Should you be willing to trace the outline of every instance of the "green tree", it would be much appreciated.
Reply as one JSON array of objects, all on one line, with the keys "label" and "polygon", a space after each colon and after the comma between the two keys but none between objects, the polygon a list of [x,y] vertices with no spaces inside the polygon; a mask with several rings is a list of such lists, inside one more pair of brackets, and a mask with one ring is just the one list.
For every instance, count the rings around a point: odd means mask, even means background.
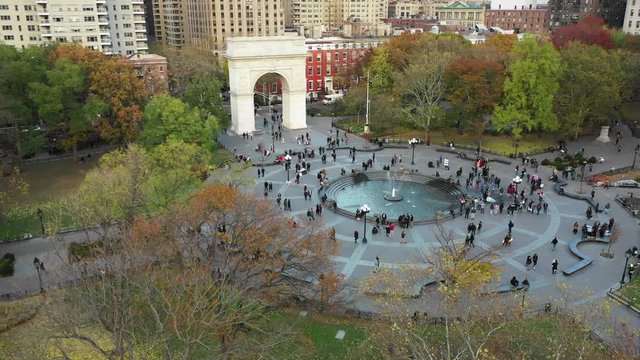
[{"label": "green tree", "polygon": [[597,46],[574,42],[561,51],[561,55],[564,65],[560,78],[560,89],[556,95],[555,104],[556,113],[560,121],[563,132],[575,140],[580,135],[584,122],[589,119],[598,123],[606,122],[615,112],[617,107],[621,102],[620,91],[620,84],[616,81],[620,76],[611,55],[605,50]]},{"label": "green tree", "polygon": [[437,57],[431,57],[425,54],[422,58],[422,61],[415,61],[403,72],[398,81],[399,86],[404,102],[402,106],[402,110],[406,120],[424,131],[427,144],[430,144],[430,130],[432,123],[442,117],[444,111],[440,103],[443,99],[446,91],[445,76],[445,71],[450,58],[444,53]]},{"label": "green tree", "polygon": [[220,125],[225,128],[230,126],[230,116],[228,112],[223,109],[222,104],[221,92],[223,87],[223,82],[216,79],[204,78],[206,79],[198,79],[190,83],[186,88],[182,97],[182,100],[191,107],[197,107],[205,111],[208,115],[212,115],[220,121]]},{"label": "green tree", "polygon": [[64,132],[63,145],[68,149],[73,149],[74,157],[77,157],[77,144],[85,139],[93,127],[93,123],[108,109],[106,104],[97,98],[92,96],[88,90],[88,83],[85,69],[81,66],[73,63],[66,59],[58,59],[55,64],[54,68],[46,72],[47,81],[45,83],[33,82],[29,84],[29,95],[32,101],[36,104],[39,116],[49,125]]},{"label": "green tree", "polygon": [[219,124],[216,118],[207,114],[199,108],[192,108],[179,99],[168,96],[157,96],[145,108],[144,114],[146,122],[139,138],[140,143],[149,148],[152,146],[157,145],[171,138],[189,143],[197,144],[208,151],[213,151],[215,143],[215,134],[219,129]]},{"label": "green tree", "polygon": [[513,52],[515,60],[508,68],[509,77],[505,80],[502,103],[495,108],[493,119],[493,123],[496,129],[501,132],[510,131],[516,138],[520,137],[523,131],[537,130],[539,134],[543,131],[554,131],[558,126],[553,108],[555,95],[559,88],[559,76],[562,70],[562,65],[560,56],[550,43],[538,40],[532,37],[527,37],[514,45]]},{"label": "green tree", "polygon": [[44,144],[43,135],[30,132],[22,133],[21,128],[34,126],[38,121],[37,107],[29,96],[29,83],[44,82],[46,78],[46,72],[51,65],[47,58],[47,49],[42,47],[32,47],[19,51],[10,46],[0,45],[0,118],[3,123],[12,125],[14,129],[13,144],[19,157],[38,152]]},{"label": "green tree", "polygon": [[369,68],[370,86],[370,90],[375,93],[383,93],[391,90],[394,84],[393,80],[394,76],[394,72],[390,64],[390,53],[389,49],[385,47],[380,47],[374,54]]},{"label": "green tree", "polygon": [[201,179],[207,175],[208,166],[211,160],[210,152],[204,150],[198,145],[190,143],[186,143],[181,140],[171,138],[161,144],[153,148],[151,155],[152,164],[149,178],[147,188],[149,192],[150,205],[154,207],[166,208],[182,194],[186,194],[187,190],[195,188],[199,183]]}]

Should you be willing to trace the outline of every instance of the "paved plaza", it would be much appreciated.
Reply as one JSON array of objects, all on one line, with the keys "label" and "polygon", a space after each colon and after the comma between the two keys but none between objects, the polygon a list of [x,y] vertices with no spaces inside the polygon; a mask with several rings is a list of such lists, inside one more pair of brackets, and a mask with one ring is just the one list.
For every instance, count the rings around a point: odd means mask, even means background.
[{"label": "paved plaza", "polygon": [[[541,166],[538,173],[544,181],[544,199],[549,205],[547,214],[522,213],[494,215],[478,213],[474,223],[483,222],[482,231],[477,234],[471,254],[483,250],[493,250],[498,255],[493,261],[501,270],[501,277],[495,285],[507,284],[514,275],[520,280],[528,279],[531,285],[527,297],[538,307],[565,294],[560,289],[569,285],[573,303],[595,301],[606,297],[607,290],[618,288],[624,265],[624,251],[633,246],[640,246],[640,227],[635,219],[614,200],[616,194],[640,196],[639,189],[595,189],[595,198],[602,205],[611,203],[609,214],[598,213],[589,223],[595,220],[603,223],[614,217],[622,232],[622,237],[611,247],[616,256],[609,260],[599,255],[606,248],[605,244],[589,243],[580,245],[580,251],[594,260],[592,265],[570,276],[563,275],[562,270],[578,262],[578,258],[570,252],[568,244],[581,236],[572,234],[573,223],[585,224],[587,202],[558,195],[552,190],[553,184],[547,180],[553,174],[550,168]],[[363,223],[352,216],[339,215],[326,208],[315,221],[336,229],[336,239],[339,243],[339,250],[335,259],[336,271],[342,273],[350,284],[358,286],[360,280],[372,276],[377,256],[382,268],[396,269],[403,264],[419,262],[438,246],[435,234],[435,225],[415,225],[407,230],[407,244],[400,244],[400,228],[391,239],[382,233],[372,235],[370,217],[367,229],[368,244],[354,243],[353,234],[356,229],[363,238]],[[372,157],[371,147],[363,151],[365,140],[349,134],[348,146],[357,147],[355,162],[350,158],[348,149],[338,150],[335,163],[327,151],[327,162],[323,165],[319,155],[307,160],[311,163],[310,173],[302,176],[299,184],[287,183],[287,173],[282,165],[266,165],[264,178],[256,176],[259,166],[250,167],[244,175],[255,179],[255,194],[263,196],[263,182],[272,183],[273,189],[267,197],[275,202],[278,193],[291,201],[292,211],[285,212],[303,222],[307,221],[306,212],[321,203],[317,177],[318,171],[325,170],[329,180],[339,177],[342,167],[349,173],[354,169],[360,171],[362,162]],[[283,140],[272,141],[270,127],[264,129],[260,111],[255,126],[260,131],[250,139],[231,133],[220,135],[220,142],[228,149],[251,157],[255,162],[263,160],[255,149],[259,143],[269,148],[274,141],[275,153],[268,156],[263,162],[271,163],[286,150],[301,151],[305,146],[297,144],[296,137],[309,134],[312,148],[318,153],[318,146],[325,146],[331,125],[331,118],[308,117],[308,129],[292,131],[283,129]],[[17,268],[14,277],[0,279],[0,295],[38,288],[38,280],[32,264],[33,257],[37,256],[47,264],[48,273],[45,279],[45,286],[62,280],[54,270],[62,264],[55,249],[65,249],[64,245],[52,243],[51,239],[35,238],[29,241],[0,245],[1,252],[13,252],[17,258]],[[372,170],[380,170],[389,163],[394,155],[402,156],[402,166],[408,170],[415,169],[421,174],[433,175],[439,170],[441,177],[455,176],[455,171],[462,166],[465,179],[473,163],[419,144],[415,149],[415,166],[411,165],[412,148],[407,147],[387,148],[376,152]],[[630,165],[633,159],[633,149],[639,140],[627,138],[622,140],[622,152],[617,152],[613,143],[603,144],[585,138],[568,144],[569,152],[574,153],[585,147],[585,154],[605,158],[605,163],[593,165],[593,173]],[[515,175],[516,162],[512,160],[510,164],[490,162],[491,172],[501,178],[504,188]],[[444,227],[453,231],[463,240],[470,220],[458,216],[444,222]],[[640,328],[640,318],[623,307],[615,305],[613,312],[618,318],[630,321],[635,328]],[[428,168],[428,161],[434,162],[441,155],[449,160],[451,170]],[[501,246],[509,221],[513,221],[513,244],[507,248]],[[375,310],[375,305],[368,299],[360,297],[355,304],[362,311]],[[525,264],[526,256],[538,254],[538,267],[527,271]],[[569,181],[565,191],[576,193],[581,185],[578,181]],[[80,239],[85,235],[72,232],[65,237],[66,242]],[[551,265],[553,258],[559,261],[558,275],[551,275]],[[311,200],[304,200],[303,189],[305,184],[311,188]],[[538,160],[556,158],[557,153],[534,156]],[[556,251],[552,251],[551,241],[556,236],[559,241]],[[584,183],[587,194],[592,190]],[[295,169],[291,169],[291,177],[295,176]],[[432,291],[436,287],[430,287],[424,291]],[[474,152],[465,151],[470,157]]]},{"label": "paved plaza", "polygon": [[[507,284],[514,275],[520,280],[528,279],[531,285],[528,296],[540,303],[551,301],[559,296],[562,285],[570,285],[576,302],[606,297],[606,292],[619,285],[624,265],[624,251],[633,245],[640,246],[640,228],[637,221],[613,200],[616,194],[628,195],[629,190],[638,194],[638,190],[595,188],[595,198],[603,207],[608,201],[612,205],[608,214],[598,213],[590,221],[608,222],[612,217],[620,227],[623,236],[611,249],[617,255],[611,260],[598,255],[608,246],[602,244],[588,243],[580,245],[580,251],[595,260],[592,265],[569,276],[563,275],[562,271],[580,260],[570,252],[568,244],[582,235],[571,232],[575,221],[582,226],[586,221],[587,202],[558,195],[552,189],[554,184],[548,180],[552,173],[551,168],[540,166],[538,174],[543,180],[545,201],[549,204],[548,214],[523,213],[492,215],[487,211],[483,214],[478,213],[474,223],[483,222],[482,232],[476,235],[474,252],[491,249],[499,256],[493,261],[501,270],[501,278],[495,285]],[[339,177],[341,169],[362,171],[362,162],[372,158],[371,148],[364,149],[365,140],[350,134],[347,146],[357,147],[355,162],[349,155],[349,149],[337,150],[337,158],[334,163],[328,150],[326,165],[317,154],[319,146],[325,146],[331,123],[331,118],[311,117],[308,121],[309,129],[293,131],[283,130],[283,140],[275,140],[275,155],[269,155],[263,162],[270,164],[286,150],[297,152],[305,147],[296,141],[298,136],[309,134],[312,143],[307,147],[315,149],[316,157],[306,160],[311,163],[310,173],[302,176],[299,184],[287,182],[287,173],[282,165],[265,165],[265,176],[258,178],[256,165],[248,170],[256,180],[255,193],[262,197],[264,193],[263,182],[273,183],[273,189],[267,196],[275,202],[278,193],[285,199],[290,199],[292,210],[287,215],[298,217],[300,222],[307,222],[306,212],[321,202],[317,177],[318,171],[325,170],[329,180]],[[382,266],[393,269],[405,264],[418,262],[438,245],[435,235],[435,225],[416,225],[407,230],[407,244],[400,244],[400,228],[391,239],[382,232],[372,235],[370,221],[367,227],[368,244],[354,243],[354,231],[358,230],[361,241],[363,234],[363,221],[337,214],[326,208],[315,220],[336,229],[339,251],[335,258],[336,268],[353,286],[373,274],[377,256]],[[372,170],[382,170],[395,154],[403,159],[402,166],[409,171],[415,168],[420,174],[433,175],[438,171],[441,177],[455,176],[456,169],[463,167],[463,181],[471,169],[472,161],[457,158],[452,154],[436,152],[436,147],[415,146],[415,166],[410,165],[412,150],[407,144],[407,148],[392,148],[376,151]],[[605,158],[605,163],[593,165],[593,173],[631,164],[637,139],[622,140],[623,151],[618,154],[613,143],[603,144],[585,139],[568,144],[569,153],[575,153],[585,146],[587,155]],[[271,127],[264,127],[259,113],[256,126],[260,134],[247,141],[234,134],[222,135],[221,142],[229,149],[251,157],[255,162],[263,159],[255,149],[257,144],[272,147]],[[515,175],[515,168],[521,161],[512,160],[510,165],[494,162],[490,162],[491,172],[502,179],[501,186],[506,187]],[[459,216],[444,222],[445,228],[453,230],[462,240],[466,236],[469,220]],[[434,162],[441,155],[450,161],[450,170],[427,167],[429,161]],[[508,222],[513,221],[513,244],[508,247],[501,247],[503,238],[508,231]],[[526,256],[538,254],[538,266],[528,271],[525,265]],[[570,181],[566,188],[566,192],[578,192],[579,181]],[[305,185],[312,189],[312,200],[304,200],[303,189]],[[533,157],[540,161],[545,158],[554,159],[559,153],[549,153]],[[557,259],[559,264],[557,275],[552,275],[551,266],[553,259]],[[559,241],[556,251],[552,251],[551,241],[555,236]],[[358,305],[367,311],[370,303],[361,300]],[[591,187],[583,184],[587,196]],[[462,151],[473,157],[473,151]],[[292,168],[290,174],[292,179],[296,170]],[[292,165],[298,160],[295,156]]]}]

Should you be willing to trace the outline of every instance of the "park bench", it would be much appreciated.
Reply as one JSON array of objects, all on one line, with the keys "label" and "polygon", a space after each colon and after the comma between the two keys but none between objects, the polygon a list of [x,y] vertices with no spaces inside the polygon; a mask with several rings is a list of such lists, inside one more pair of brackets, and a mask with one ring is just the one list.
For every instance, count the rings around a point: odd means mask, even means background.
[{"label": "park bench", "polygon": [[521,282],[517,287],[510,286],[512,285],[510,284],[502,284],[500,285],[491,292],[501,294],[506,293],[514,291],[516,291],[524,289],[524,287]]},{"label": "park bench", "polygon": [[608,240],[593,238],[579,238],[574,240],[569,243],[569,249],[572,254],[580,259],[580,261],[561,270],[564,275],[570,275],[583,269],[590,265],[594,260],[590,257],[585,255],[579,251],[578,246],[579,245],[586,242],[592,242],[608,244]]},{"label": "park bench", "polygon": [[309,275],[305,274],[298,270],[291,268],[293,269],[288,269],[282,272],[282,274],[286,277],[305,282],[315,285],[319,285],[319,282],[316,278]]}]

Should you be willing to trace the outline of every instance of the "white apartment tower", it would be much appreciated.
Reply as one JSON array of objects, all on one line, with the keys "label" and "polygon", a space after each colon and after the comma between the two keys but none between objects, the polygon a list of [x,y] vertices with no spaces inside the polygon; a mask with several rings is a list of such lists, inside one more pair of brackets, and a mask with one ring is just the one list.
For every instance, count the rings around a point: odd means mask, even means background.
[{"label": "white apartment tower", "polygon": [[0,41],[21,48],[31,45],[58,42],[62,43],[71,42],[80,43],[84,46],[109,54],[129,55],[137,53],[146,53],[148,49],[147,42],[143,0],[5,0],[0,7]]},{"label": "white apartment tower", "polygon": [[623,26],[623,32],[635,35],[640,35],[640,0],[627,0]]},{"label": "white apartment tower", "polygon": [[18,48],[24,48],[32,44],[36,45],[41,43],[41,36],[39,23],[35,0],[15,0],[11,1],[4,1],[0,2],[0,42]]}]

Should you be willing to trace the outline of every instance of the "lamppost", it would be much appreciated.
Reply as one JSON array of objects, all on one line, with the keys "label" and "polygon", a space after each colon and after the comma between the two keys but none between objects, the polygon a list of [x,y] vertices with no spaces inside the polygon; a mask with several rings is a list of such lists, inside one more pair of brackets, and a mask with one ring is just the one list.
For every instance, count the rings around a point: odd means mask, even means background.
[{"label": "lamppost", "polygon": [[[331,115],[331,127],[335,127],[334,112],[332,112]],[[334,106],[335,108],[335,105]]]},{"label": "lamppost", "polygon": [[275,138],[276,136],[274,132],[272,130],[272,149],[271,149],[274,154],[275,152]]},{"label": "lamppost", "polygon": [[513,178],[512,181],[515,185],[515,193],[517,197],[518,191],[518,185],[523,182],[523,179],[519,176],[517,176]]},{"label": "lamppost", "polygon": [[640,144],[638,144],[635,148],[634,152],[634,156],[632,164],[632,169],[636,168],[635,167],[636,159],[638,155],[640,152]]},{"label": "lamppost", "polygon": [[621,281],[620,282],[622,286],[625,282],[625,276],[626,276],[629,259],[630,259],[634,252],[631,248],[625,251],[625,264],[623,269]]},{"label": "lamppost", "polygon": [[285,160],[285,167],[287,171],[287,182],[290,181],[290,172],[291,156],[288,154],[286,154],[284,158]]},{"label": "lamppost", "polygon": [[364,221],[363,237],[362,241],[364,245],[365,244],[367,243],[366,233],[366,217],[367,213],[369,213],[371,209],[369,208],[367,204],[364,204],[364,205],[360,207],[360,213],[363,214],[364,218],[363,217]]},{"label": "lamppost", "polygon": [[528,279],[524,279],[522,283],[523,287],[523,294],[522,299],[521,306],[524,310],[525,298],[530,286]]},{"label": "lamppost", "polygon": [[42,209],[38,208],[37,211],[37,215],[39,219],[41,227],[41,231],[43,236],[45,235],[45,228],[43,222],[43,213]]},{"label": "lamppost", "polygon": [[584,174],[587,163],[586,159],[585,161],[584,159],[581,166],[581,171],[580,188],[580,193],[584,192],[583,191]]},{"label": "lamppost", "polygon": [[519,139],[516,139],[514,142],[515,146],[515,150],[514,159],[517,159],[518,157],[518,151],[519,143]]},{"label": "lamppost", "polygon": [[415,165],[414,161],[415,151],[415,146],[419,141],[415,138],[411,138],[413,139],[409,140],[409,144],[412,146],[412,156],[411,165]]},{"label": "lamppost", "polygon": [[41,270],[44,270],[44,265],[36,256],[33,261],[33,264],[37,272],[39,281],[40,291],[42,293],[44,292],[42,279]]}]

